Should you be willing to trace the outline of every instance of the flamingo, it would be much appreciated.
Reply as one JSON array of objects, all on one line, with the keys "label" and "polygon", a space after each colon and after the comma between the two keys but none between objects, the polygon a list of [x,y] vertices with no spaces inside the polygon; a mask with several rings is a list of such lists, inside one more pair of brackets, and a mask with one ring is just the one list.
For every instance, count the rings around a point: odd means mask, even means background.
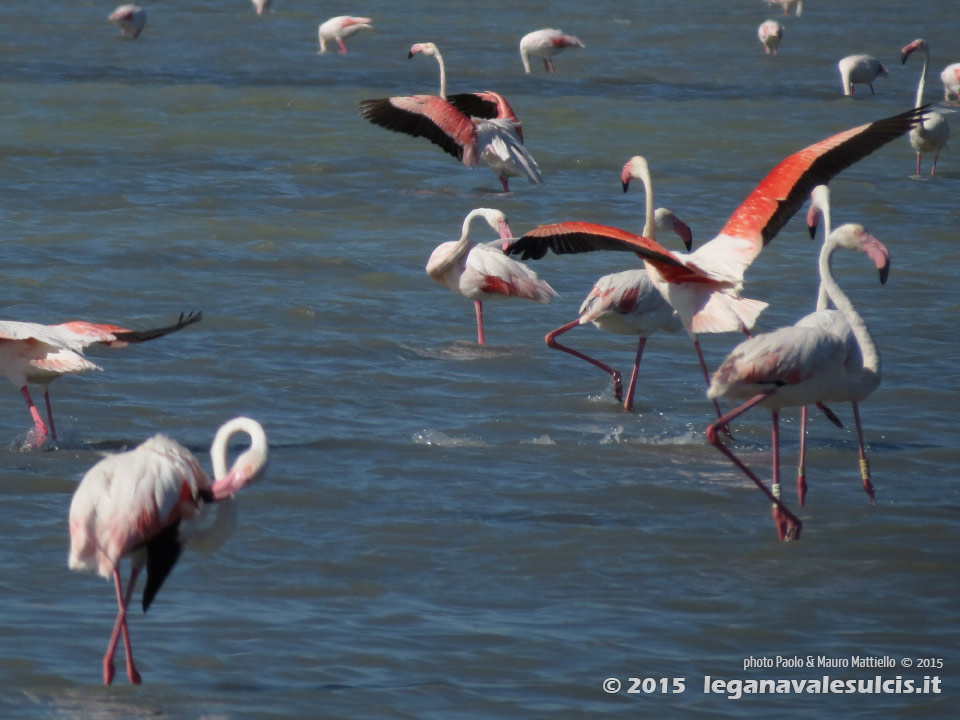
[{"label": "flamingo", "polygon": [[336,42],[339,49],[339,54],[347,54],[347,49],[342,39],[352,35],[360,30],[367,29],[372,29],[370,18],[346,16],[337,16],[327,20],[319,26],[318,33],[320,48],[319,53],[327,52],[326,42]]},{"label": "flamingo", "polygon": [[252,3],[256,11],[257,15],[263,15],[269,12],[272,12],[272,0],[252,0]]},{"label": "flamingo", "polygon": [[[920,176],[921,154],[926,153],[935,153],[930,175],[934,175],[939,154],[949,138],[949,126],[944,116],[936,111],[929,111],[923,122],[912,129],[909,135],[910,143],[917,156],[916,167],[917,175]],[[915,52],[921,53],[924,59],[917,90],[915,106],[920,107],[922,103],[925,79],[929,57],[929,46],[925,39],[919,38],[902,48],[901,53],[902,65]]]},{"label": "flamingo", "polygon": [[[114,581],[119,609],[102,665],[104,684],[110,685],[114,676],[113,658],[121,632],[124,643],[127,675],[132,684],[140,684],[141,678],[134,664],[125,614],[141,569],[146,565],[147,577],[141,604],[145,613],[185,545],[203,545],[202,549],[212,551],[219,547],[236,525],[235,492],[263,477],[268,457],[267,438],[260,424],[247,417],[236,417],[219,428],[210,449],[215,478],[212,484],[189,449],[163,435],[155,435],[133,450],[103,458],[86,473],[72,499],[69,516],[71,542],[68,563],[71,570],[90,570]],[[232,436],[246,432],[251,443],[227,471],[227,447]],[[218,503],[215,521],[202,531],[198,525],[210,503]],[[125,555],[131,559],[131,574],[124,590],[119,573],[120,562]]]},{"label": "flamingo", "polygon": [[945,67],[941,74],[941,80],[944,86],[944,98],[945,102],[953,102],[952,96],[956,96],[956,100],[960,103],[960,63],[954,63]]},{"label": "flamingo", "polygon": [[[624,411],[633,410],[633,400],[641,357],[647,338],[658,331],[676,332],[682,328],[678,315],[652,284],[645,269],[634,269],[602,276],[595,284],[581,305],[578,318],[548,333],[544,340],[549,347],[563,351],[587,361],[609,374],[613,383],[615,399],[624,401]],[[556,341],[556,337],[576,327],[590,322],[600,329],[619,334],[639,336],[635,361],[625,400],[623,396],[621,373],[596,359]],[[655,239],[655,229],[672,230],[681,237],[687,250],[691,249],[692,237],[689,227],[666,208],[657,208],[652,225],[648,217],[643,236]]]},{"label": "flamingo", "polygon": [[[707,397],[750,398],[745,402],[710,425],[706,433],[709,441],[749,477],[773,503],[773,513],[779,537],[783,540],[799,538],[803,523],[780,501],[779,452],[779,412],[782,408],[800,406],[853,395],[869,394],[880,382],[879,354],[864,322],[832,276],[830,265],[833,253],[839,248],[863,252],[877,265],[883,281],[889,268],[889,255],[885,247],[859,224],[845,224],[832,231],[824,243],[819,260],[820,278],[826,293],[849,325],[860,353],[859,362],[852,363],[847,342],[827,325],[819,323],[798,324],[759,335],[743,342],[730,353],[714,374]],[[718,437],[717,430],[754,407],[770,409],[772,421],[772,450],[773,472],[772,487],[768,488]]]},{"label": "flamingo", "polygon": [[800,18],[803,8],[803,0],[764,0],[767,4],[772,6],[775,5],[782,7],[784,15],[787,15],[791,9],[795,9],[795,15]]},{"label": "flamingo", "polygon": [[867,54],[856,54],[842,58],[838,64],[844,96],[852,96],[854,92],[854,84],[868,84],[873,95],[874,89],[872,83],[878,76],[887,77],[888,72],[877,58]]},{"label": "flamingo", "polygon": [[[563,222],[540,226],[511,243],[506,252],[524,260],[542,258],[548,250],[561,254],[603,250],[633,251],[643,259],[651,281],[678,314],[685,329],[698,346],[697,334],[750,330],[767,303],[740,297],[744,272],[763,248],[789,220],[815,185],[824,184],[841,171],[885,144],[904,134],[921,119],[925,108],[914,108],[903,113],[839,133],[795,153],[778,164],[741,203],[715,238],[689,254],[672,253],[655,241],[614,227],[584,222]],[[627,164],[621,180],[629,181]],[[702,370],[707,373],[701,354]],[[652,202],[648,191],[647,204]]]},{"label": "flamingo", "polygon": [[492,229],[498,231],[502,241],[513,238],[504,212],[490,208],[477,208],[468,213],[463,222],[460,240],[442,243],[432,253],[426,265],[426,273],[435,280],[461,295],[474,300],[479,345],[485,345],[482,308],[482,300],[506,297],[526,298],[541,303],[547,303],[558,294],[526,266],[504,254],[501,248],[505,243],[497,242],[492,245],[474,244],[469,237],[470,226],[475,218],[482,217]]},{"label": "flamingo", "polygon": [[[97,343],[119,349],[130,343],[142,342],[175,332],[202,319],[202,313],[180,314],[177,322],[170,326],[147,330],[132,330],[114,325],[98,324],[82,321],[74,321],[53,325],[8,321],[0,321],[0,370],[20,391],[26,402],[34,424],[28,446],[41,447],[49,433],[55,441],[56,435],[49,395],[49,383],[63,375],[103,369],[83,357],[83,350],[91,344]],[[28,382],[43,385],[49,428],[42,420],[27,387]]]},{"label": "flamingo", "polygon": [[[864,363],[853,332],[842,313],[829,309],[830,302],[825,285],[822,281],[819,288],[816,311],[798,321],[797,326],[818,328],[834,334],[843,342],[846,349],[845,365],[854,371]],[[873,391],[874,387],[859,387],[857,393],[842,397],[833,397],[829,400],[847,400],[851,402],[857,434],[861,478],[865,492],[871,503],[875,503],[875,492],[871,482],[869,464],[866,454],[858,403],[863,400]],[[825,238],[831,234],[830,204],[829,188],[822,185],[814,188],[811,194],[811,201],[807,216],[807,223],[811,237],[815,238],[819,217],[823,217]],[[800,438],[797,485],[799,505],[803,505],[806,492],[805,467],[807,407],[803,406],[801,410],[801,434]],[[817,404],[833,422],[842,428],[840,421],[823,404]],[[886,276],[881,273],[881,282],[885,282]]]},{"label": "flamingo", "polygon": [[447,96],[445,64],[436,45],[432,43],[417,43],[410,48],[408,59],[417,54],[432,55],[437,59],[440,71],[440,96],[428,95],[401,96],[360,101],[360,114],[371,122],[391,130],[425,138],[459,160],[468,167],[474,167],[481,160],[490,166],[501,182],[504,192],[509,192],[508,177],[526,177],[531,184],[542,184],[542,179],[536,162],[523,145],[522,129],[514,112],[502,95],[491,91]]},{"label": "flamingo", "polygon": [[542,58],[547,72],[554,73],[555,69],[552,57],[558,53],[568,48],[584,48],[585,46],[579,38],[571,35],[565,35],[561,30],[553,29],[541,29],[529,33],[522,37],[519,45],[522,62],[526,73],[531,73],[530,55]]},{"label": "flamingo", "polygon": [[770,54],[777,55],[779,45],[781,41],[784,29],[780,22],[773,20],[766,20],[758,27],[758,38],[763,45],[765,54]]},{"label": "flamingo", "polygon": [[123,38],[131,37],[136,40],[141,33],[147,21],[147,16],[145,11],[137,5],[133,4],[125,4],[117,7],[108,17],[108,20],[121,28]]}]

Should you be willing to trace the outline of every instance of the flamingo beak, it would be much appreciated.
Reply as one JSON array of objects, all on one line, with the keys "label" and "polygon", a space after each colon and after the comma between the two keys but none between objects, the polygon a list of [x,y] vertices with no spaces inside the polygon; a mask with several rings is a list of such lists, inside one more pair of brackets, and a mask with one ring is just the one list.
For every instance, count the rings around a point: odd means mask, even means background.
[{"label": "flamingo beak", "polygon": [[861,241],[861,249],[875,264],[879,272],[881,285],[885,283],[889,274],[890,258],[888,250],[881,242],[871,235],[865,233]]},{"label": "flamingo beak", "polygon": [[632,178],[632,174],[630,171],[629,162],[624,167],[621,174],[621,181],[624,194],[628,191],[629,184]]},{"label": "flamingo beak", "polygon": [[687,224],[676,218],[673,220],[674,230],[681,239],[688,253],[692,248],[692,232]]},{"label": "flamingo beak", "polygon": [[[498,231],[502,240],[511,239],[513,238],[513,235],[506,219],[499,221],[498,227]],[[504,249],[509,246],[509,243],[506,243]]]},{"label": "flamingo beak", "polygon": [[817,228],[819,221],[820,215],[819,211],[812,203],[806,215],[806,223],[812,240],[816,238]]}]

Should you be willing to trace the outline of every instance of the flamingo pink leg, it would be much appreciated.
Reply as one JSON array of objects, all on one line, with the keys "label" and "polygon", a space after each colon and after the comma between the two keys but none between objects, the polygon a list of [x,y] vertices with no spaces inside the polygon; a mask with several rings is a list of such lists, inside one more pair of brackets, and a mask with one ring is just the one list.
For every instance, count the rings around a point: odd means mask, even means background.
[{"label": "flamingo pink leg", "polygon": [[801,429],[799,448],[797,487],[798,504],[803,507],[807,488],[805,477],[806,432],[807,418],[807,406],[801,407],[801,419],[800,423]]},{"label": "flamingo pink leg", "polygon": [[141,678],[134,665],[132,654],[132,649],[126,619],[126,610],[140,569],[138,565],[132,568],[126,592],[122,592],[119,572],[115,567],[113,572],[118,604],[118,613],[107,649],[103,659],[103,672],[104,684],[111,685],[114,675],[113,658],[119,637],[122,632],[126,657],[126,667],[128,676],[132,684],[141,684]]},{"label": "flamingo pink leg", "polygon": [[48,391],[44,391],[44,395],[47,415],[51,436],[54,441],[58,438],[57,437],[54,421],[52,415],[52,409]]},{"label": "flamingo pink leg", "polygon": [[631,376],[624,405],[625,410],[633,410],[633,399],[643,350],[647,339],[644,335],[639,338],[635,362]]},{"label": "flamingo pink leg", "polygon": [[[937,152],[935,156],[933,164],[931,168],[930,174],[932,177],[935,173],[937,161],[939,156],[939,152]],[[918,156],[918,164],[919,162],[919,154]],[[919,173],[919,168],[918,170],[918,175]]]},{"label": "flamingo pink leg", "polygon": [[475,300],[475,312],[477,321],[478,339],[478,344],[485,345],[485,337],[483,327],[483,321],[482,304],[480,300]]},{"label": "flamingo pink leg", "polygon": [[21,388],[21,393],[27,404],[30,413],[35,425],[35,431],[37,435],[37,446],[42,445],[48,433],[47,427],[43,422],[26,385]]},{"label": "flamingo pink leg", "polygon": [[916,169],[916,173],[919,177],[921,170],[921,157],[920,153],[917,153]]},{"label": "flamingo pink leg", "polygon": [[563,351],[587,361],[610,375],[614,388],[614,396],[619,402],[622,398],[622,381],[620,372],[601,362],[581,352],[567,346],[563,345],[556,341],[556,336],[564,333],[579,325],[579,319],[570,322],[552,331],[545,336],[545,342],[549,347]]},{"label": "flamingo pink leg", "polygon": [[337,37],[337,41],[339,49],[339,54],[347,54],[347,49],[342,39]]},{"label": "flamingo pink leg", "polygon": [[546,71],[553,73],[555,72],[555,68],[552,59],[544,58],[544,62]]},{"label": "flamingo pink leg", "polygon": [[[709,425],[706,432],[708,441],[724,454],[771,500],[775,507],[774,511],[775,517],[779,517],[777,525],[778,534],[781,540],[799,539],[802,528],[802,523],[782,502],[778,496],[779,492],[773,492],[728,448],[719,439],[717,430],[728,424],[732,420],[767,399],[770,393],[761,393],[741,405]],[[775,476],[775,487],[779,490],[779,478]]]},{"label": "flamingo pink leg", "polygon": [[[693,342],[697,353],[700,365],[708,387],[710,386],[710,376],[698,339],[694,338]],[[713,402],[715,409],[718,418],[722,417],[722,412],[718,400],[714,397]],[[734,439],[728,427],[725,423],[721,428],[725,435],[729,438]]]},{"label": "flamingo pink leg", "polygon": [[502,185],[504,193],[508,193],[509,191],[508,182],[508,178],[503,176],[498,176],[499,179]]},{"label": "flamingo pink leg", "polygon": [[861,476],[864,489],[872,505],[876,503],[875,492],[871,482],[869,464],[865,451],[862,428],[860,418],[858,403],[852,401],[853,414],[857,433]]}]

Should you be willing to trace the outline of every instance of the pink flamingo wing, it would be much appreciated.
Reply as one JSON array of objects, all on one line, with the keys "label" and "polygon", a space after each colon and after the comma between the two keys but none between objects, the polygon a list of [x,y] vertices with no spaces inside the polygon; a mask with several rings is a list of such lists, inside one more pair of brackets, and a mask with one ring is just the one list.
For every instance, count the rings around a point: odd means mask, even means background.
[{"label": "pink flamingo wing", "polygon": [[472,120],[447,101],[437,96],[427,95],[416,95],[364,100],[359,105],[361,116],[373,123],[392,131],[404,133],[416,137],[423,137],[439,147],[471,168],[477,163],[476,143],[477,133]]}]

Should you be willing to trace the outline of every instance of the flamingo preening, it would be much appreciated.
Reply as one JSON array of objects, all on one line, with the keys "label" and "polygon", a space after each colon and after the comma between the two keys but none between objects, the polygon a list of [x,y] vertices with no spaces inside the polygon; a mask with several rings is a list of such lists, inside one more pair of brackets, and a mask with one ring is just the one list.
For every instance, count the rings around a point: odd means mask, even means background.
[{"label": "flamingo preening", "polygon": [[888,72],[877,58],[867,54],[857,54],[843,57],[838,63],[844,96],[853,96],[855,84],[867,84],[874,95],[874,89],[872,83],[878,76],[887,77]]},{"label": "flamingo preening", "polygon": [[[947,142],[950,132],[946,119],[942,114],[935,111],[929,111],[923,121],[911,130],[909,135],[910,143],[917,155],[916,166],[917,175],[920,176],[921,160],[921,154],[934,153],[934,159],[930,172],[931,176],[935,174],[937,160],[940,152]],[[923,64],[918,85],[915,103],[916,107],[920,107],[922,103],[926,73],[929,59],[929,47],[926,39],[918,38],[901,49],[901,60],[903,65],[915,51],[923,55]]]},{"label": "flamingo preening", "polygon": [[436,57],[440,70],[440,94],[404,96],[364,100],[359,105],[361,117],[387,129],[418,137],[424,137],[469,167],[475,167],[479,161],[485,162],[499,178],[505,192],[509,192],[508,181],[509,177],[526,177],[529,182],[536,185],[543,182],[536,162],[523,145],[523,136],[519,120],[503,96],[491,91],[447,96],[445,64],[437,47],[434,43],[417,43],[410,48],[408,59],[419,53]]},{"label": "flamingo preening", "polygon": [[147,16],[145,11],[137,5],[133,4],[124,4],[116,8],[108,17],[109,21],[119,26],[122,32],[121,37],[125,38],[130,37],[136,40],[141,33],[147,21]]},{"label": "flamingo preening", "polygon": [[[35,425],[28,440],[28,446],[39,447],[45,442],[48,432],[56,441],[56,433],[49,396],[49,383],[63,375],[103,369],[85,358],[82,353],[85,348],[96,343],[119,349],[130,343],[139,343],[175,332],[202,319],[202,313],[181,314],[172,326],[138,331],[112,325],[75,321],[51,325],[0,320],[0,371],[21,391]],[[28,383],[38,384],[43,387],[49,428],[42,420],[27,387]]]},{"label": "flamingo preening", "polygon": [[432,253],[426,266],[427,275],[457,293],[474,301],[477,326],[478,344],[485,344],[482,304],[483,300],[511,297],[524,298],[547,304],[557,294],[552,287],[521,263],[505,255],[501,248],[506,243],[496,242],[492,245],[475,243],[469,239],[470,226],[477,217],[484,219],[491,228],[498,232],[502,241],[510,239],[512,235],[504,212],[490,208],[478,208],[471,211],[463,221],[460,240],[442,243]]},{"label": "flamingo preening", "polygon": [[[69,512],[70,546],[68,565],[72,570],[92,570],[115,583],[118,612],[102,665],[104,684],[110,684],[114,676],[113,657],[121,633],[124,641],[127,675],[133,685],[142,682],[133,661],[126,612],[140,571],[146,566],[147,579],[141,602],[145,613],[186,545],[199,545],[212,552],[225,540],[237,522],[234,493],[263,476],[268,458],[268,441],[261,425],[250,418],[237,417],[220,427],[210,448],[215,479],[211,482],[189,450],[164,435],[156,435],[129,452],[109,456],[96,463],[85,475],[74,494]],[[237,457],[227,471],[227,445],[236,433],[247,433],[251,446]],[[118,568],[123,557],[131,559],[131,574],[124,590]],[[211,525],[200,530],[199,525],[210,503],[217,503],[216,517]]]},{"label": "flamingo preening", "polygon": [[346,16],[339,16],[328,19],[318,26],[318,35],[320,48],[318,53],[327,53],[327,42],[337,42],[339,54],[347,54],[347,48],[342,40],[363,29],[372,29],[371,18]]},{"label": "flamingo preening", "polygon": [[764,48],[765,54],[778,55],[778,48],[782,38],[784,29],[780,22],[773,20],[765,20],[759,27],[757,32],[758,37]]},{"label": "flamingo preening", "polygon": [[541,29],[529,33],[521,38],[519,46],[522,63],[526,73],[531,73],[530,56],[542,58],[547,72],[554,73],[555,69],[552,57],[568,48],[585,48],[583,42],[577,37],[564,34],[561,30],[553,29]]},{"label": "flamingo preening", "polygon": [[[838,247],[863,252],[877,265],[883,281],[889,268],[889,255],[885,247],[859,224],[845,224],[832,231],[820,252],[819,267],[822,286],[849,326],[859,350],[859,362],[852,362],[847,341],[830,326],[820,322],[800,323],[748,339],[737,346],[714,373],[708,393],[711,398],[725,397],[748,400],[707,427],[707,439],[750,478],[773,503],[773,515],[780,540],[798,539],[803,524],[781,501],[779,461],[779,411],[785,407],[803,406],[872,392],[880,381],[879,354],[864,322],[833,278],[830,265],[833,254]],[[772,455],[773,475],[771,487],[767,487],[719,438],[717,430],[749,410],[758,406],[770,409],[772,422]]]}]

